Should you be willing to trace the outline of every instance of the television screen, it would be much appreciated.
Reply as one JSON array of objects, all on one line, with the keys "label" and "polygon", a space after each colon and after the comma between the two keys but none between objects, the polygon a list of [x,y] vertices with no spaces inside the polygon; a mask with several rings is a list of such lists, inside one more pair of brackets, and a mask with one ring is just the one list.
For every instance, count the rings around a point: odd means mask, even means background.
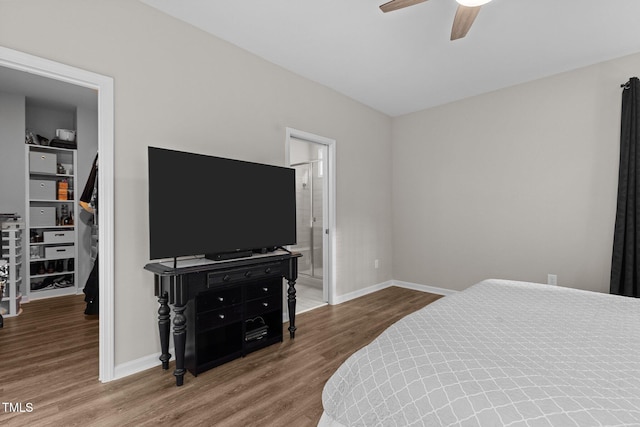
[{"label": "television screen", "polygon": [[270,249],[296,243],[295,169],[158,148],[148,147],[149,180],[149,212],[150,258],[155,259],[194,255],[211,255],[251,250]]}]

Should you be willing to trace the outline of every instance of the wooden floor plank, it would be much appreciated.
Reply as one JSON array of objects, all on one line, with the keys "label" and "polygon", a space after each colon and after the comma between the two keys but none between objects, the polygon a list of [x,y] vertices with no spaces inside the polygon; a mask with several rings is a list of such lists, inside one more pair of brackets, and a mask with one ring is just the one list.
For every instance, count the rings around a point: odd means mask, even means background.
[{"label": "wooden floor plank", "polygon": [[347,357],[368,343],[389,326],[406,315],[440,298],[436,295],[395,287],[391,287],[336,306],[326,306],[298,315],[296,338],[290,341],[286,333],[284,341],[203,373],[195,377],[188,373],[183,387],[175,387],[172,361],[168,372],[158,367],[105,384],[98,382],[98,319],[94,316],[85,316],[83,296],[69,296],[31,302],[23,305],[23,315],[5,319],[5,326],[0,331],[0,402],[34,406],[31,412],[10,412],[0,405],[0,426],[25,426],[54,425],[75,426],[170,425],[263,426],[276,425],[315,426],[322,413],[321,393],[326,381]]}]

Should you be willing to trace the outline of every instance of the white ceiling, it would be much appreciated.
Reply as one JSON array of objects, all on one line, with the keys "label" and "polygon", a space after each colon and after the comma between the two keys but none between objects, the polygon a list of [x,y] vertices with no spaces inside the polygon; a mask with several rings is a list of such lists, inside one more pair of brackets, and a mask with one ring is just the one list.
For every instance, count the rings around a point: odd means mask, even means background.
[{"label": "white ceiling", "polygon": [[453,42],[448,41],[457,4],[454,0],[433,0],[386,14],[378,9],[385,0],[141,0],[146,3],[294,72],[331,88],[391,116],[400,115],[640,51],[640,0],[495,0],[483,7],[467,37]]}]

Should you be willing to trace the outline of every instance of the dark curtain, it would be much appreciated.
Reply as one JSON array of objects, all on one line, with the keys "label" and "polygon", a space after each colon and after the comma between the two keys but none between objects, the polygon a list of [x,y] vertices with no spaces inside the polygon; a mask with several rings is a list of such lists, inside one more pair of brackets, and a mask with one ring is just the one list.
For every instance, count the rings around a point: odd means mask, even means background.
[{"label": "dark curtain", "polygon": [[640,296],[640,234],[640,172],[640,81],[637,77],[633,77],[623,86],[622,101],[622,111],[620,141],[620,159],[618,189],[617,208],[614,236],[610,289],[610,293],[615,294],[636,297]]}]

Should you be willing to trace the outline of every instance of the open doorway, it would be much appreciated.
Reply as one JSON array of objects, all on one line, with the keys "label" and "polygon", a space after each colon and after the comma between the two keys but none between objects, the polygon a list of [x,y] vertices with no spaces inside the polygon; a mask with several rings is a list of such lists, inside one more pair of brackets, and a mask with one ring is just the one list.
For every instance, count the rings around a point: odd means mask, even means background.
[{"label": "open doorway", "polygon": [[299,260],[297,288],[297,312],[304,312],[331,302],[333,281],[333,247],[333,223],[335,202],[333,180],[334,169],[333,165],[335,141],[327,138],[287,128],[287,164],[296,170],[296,213],[297,243],[289,248],[303,255]]},{"label": "open doorway", "polygon": [[[0,47],[0,66],[20,74],[23,78],[37,77],[39,82],[52,82],[56,87],[61,82],[76,87],[91,89],[97,94],[97,144],[100,157],[100,167],[98,171],[98,192],[101,198],[98,237],[98,250],[100,254],[99,277],[100,296],[99,303],[99,378],[103,383],[114,379],[114,294],[114,255],[113,251],[114,239],[113,227],[114,223],[113,155],[114,151],[113,124],[114,119],[113,82],[112,78],[3,47]],[[24,134],[18,141],[24,139]]]}]

